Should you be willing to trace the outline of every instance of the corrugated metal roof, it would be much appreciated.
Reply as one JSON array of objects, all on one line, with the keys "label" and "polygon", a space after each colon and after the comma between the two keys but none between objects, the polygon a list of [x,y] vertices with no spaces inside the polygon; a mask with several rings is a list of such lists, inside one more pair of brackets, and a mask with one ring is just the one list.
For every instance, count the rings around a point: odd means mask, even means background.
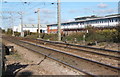
[{"label": "corrugated metal roof", "polygon": [[[71,23],[82,22],[94,20],[106,19],[111,18],[120,17],[119,13],[118,15],[114,15],[101,17],[97,18],[91,18],[83,20],[80,20],[67,22],[61,23],[64,24]],[[56,25],[58,24],[50,24],[46,26]]]}]

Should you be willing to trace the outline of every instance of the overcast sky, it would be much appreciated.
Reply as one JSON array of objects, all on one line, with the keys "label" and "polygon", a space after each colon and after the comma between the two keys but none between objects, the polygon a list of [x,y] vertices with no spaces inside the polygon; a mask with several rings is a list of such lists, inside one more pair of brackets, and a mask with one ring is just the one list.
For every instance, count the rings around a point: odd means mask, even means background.
[{"label": "overcast sky", "polygon": [[[41,24],[48,24],[57,23],[57,5],[55,1],[56,0],[51,0],[54,2],[45,2],[45,0],[41,0],[41,2],[24,2],[24,0],[19,0],[21,1],[17,2],[14,0],[13,1],[13,2],[4,1],[2,4],[2,10],[0,11],[9,11],[20,12],[20,11],[24,12],[23,16],[24,22],[24,24],[37,24],[37,14],[33,12],[35,12],[39,7],[40,9],[40,16]],[[109,0],[109,2],[103,2],[105,1],[99,2],[92,2],[94,1],[88,2],[62,2],[61,5],[61,21],[63,22],[70,21],[74,20],[75,17],[92,16],[91,15],[103,16],[113,14],[117,14],[118,12],[118,4],[117,0],[116,1],[114,0],[113,1]],[[2,13],[4,20],[3,18],[2,28],[6,28],[11,27],[12,23],[11,19],[11,15],[8,13],[4,13],[3,15]],[[18,26],[20,23],[20,15],[17,13],[13,13],[12,16],[14,21],[14,25]]]}]

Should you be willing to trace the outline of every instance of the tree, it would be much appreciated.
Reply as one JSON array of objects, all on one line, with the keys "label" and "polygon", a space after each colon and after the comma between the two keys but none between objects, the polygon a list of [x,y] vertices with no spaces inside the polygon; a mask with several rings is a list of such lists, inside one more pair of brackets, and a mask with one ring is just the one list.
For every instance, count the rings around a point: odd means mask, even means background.
[{"label": "tree", "polygon": [[6,30],[2,29],[2,33],[5,33],[5,31]]},{"label": "tree", "polygon": [[13,31],[12,28],[8,28],[7,30],[7,34],[12,34]]},{"label": "tree", "polygon": [[30,35],[30,30],[25,30],[24,33],[25,36]]},{"label": "tree", "polygon": [[97,39],[96,34],[96,30],[94,26],[88,25],[88,27],[87,25],[85,29],[87,29],[85,30],[89,32],[85,33],[86,35],[86,40],[89,41],[87,40],[92,41],[96,41]]},{"label": "tree", "polygon": [[120,22],[116,27],[116,29],[117,31],[113,37],[113,40],[116,42],[120,42]]}]

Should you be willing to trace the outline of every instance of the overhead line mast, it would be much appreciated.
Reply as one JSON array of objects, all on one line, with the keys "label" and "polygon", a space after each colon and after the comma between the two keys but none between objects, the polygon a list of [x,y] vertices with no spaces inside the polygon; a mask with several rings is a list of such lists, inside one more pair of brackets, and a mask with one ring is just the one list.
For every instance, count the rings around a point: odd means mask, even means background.
[{"label": "overhead line mast", "polygon": [[58,20],[57,18],[58,24],[58,41],[61,41],[61,15],[60,4],[60,0],[57,0],[57,12],[58,18],[57,16]]},{"label": "overhead line mast", "polygon": [[38,8],[38,13],[37,11],[38,15],[38,38],[40,38],[40,25],[41,27],[40,22],[40,8]]},{"label": "overhead line mast", "polygon": [[24,37],[23,26],[23,12],[21,12],[17,13],[21,15],[21,19],[20,17],[21,21],[21,37]]},{"label": "overhead line mast", "polygon": [[12,36],[16,36],[14,34],[14,22],[13,13],[19,13],[15,11],[0,11],[0,13],[8,13],[12,16],[10,17],[11,19],[11,23],[13,24],[11,24],[13,32],[12,31]]}]

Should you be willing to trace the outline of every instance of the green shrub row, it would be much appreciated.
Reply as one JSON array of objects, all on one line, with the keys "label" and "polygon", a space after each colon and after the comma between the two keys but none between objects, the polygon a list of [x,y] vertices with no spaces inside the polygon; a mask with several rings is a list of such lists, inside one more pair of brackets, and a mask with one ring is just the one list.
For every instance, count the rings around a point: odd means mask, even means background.
[{"label": "green shrub row", "polygon": [[[76,40],[78,42],[80,42],[84,40],[87,42],[96,42],[94,41],[101,42],[116,42],[116,43],[120,42],[120,26],[117,26],[117,27],[113,29],[109,29],[99,30],[91,26],[87,26],[86,29],[88,31],[82,32],[78,32],[67,35],[63,34],[65,35],[62,35],[62,41],[71,41],[72,42]],[[42,39],[44,39],[48,40],[48,39],[53,41],[57,41],[58,35],[56,34],[51,34],[41,33],[40,35]],[[25,35],[25,37],[30,38],[34,38],[34,39],[38,37],[38,34],[36,33],[32,33],[28,31],[28,33],[26,30]],[[12,31],[13,30],[9,29],[8,30],[6,33],[6,34],[11,35],[12,35]],[[19,32],[15,32],[15,36],[20,36],[20,33]],[[85,34],[85,38],[83,37]]]}]

